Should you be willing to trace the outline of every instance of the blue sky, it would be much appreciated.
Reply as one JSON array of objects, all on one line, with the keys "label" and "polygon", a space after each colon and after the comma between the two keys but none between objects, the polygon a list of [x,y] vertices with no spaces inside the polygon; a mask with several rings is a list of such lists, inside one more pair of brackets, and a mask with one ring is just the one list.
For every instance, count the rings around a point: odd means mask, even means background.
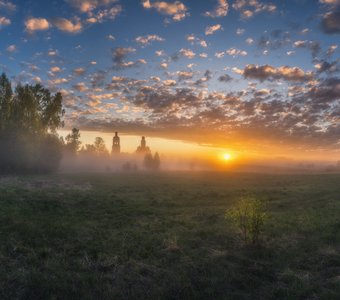
[{"label": "blue sky", "polygon": [[91,130],[120,131],[132,134],[143,134],[243,148],[277,145],[300,149],[337,152],[340,147],[339,103],[340,95],[339,62],[340,20],[340,0],[301,0],[279,1],[249,0],[184,0],[180,1],[112,0],[8,1],[0,0],[0,71],[6,72],[14,83],[41,83],[55,92],[62,91],[66,109],[65,126]]}]

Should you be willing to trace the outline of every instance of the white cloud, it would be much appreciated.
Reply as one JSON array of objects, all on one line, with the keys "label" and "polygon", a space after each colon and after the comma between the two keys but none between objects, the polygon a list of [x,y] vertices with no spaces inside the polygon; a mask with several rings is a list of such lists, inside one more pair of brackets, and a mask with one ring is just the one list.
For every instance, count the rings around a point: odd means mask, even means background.
[{"label": "white cloud", "polygon": [[206,27],[205,31],[205,35],[211,35],[215,33],[216,31],[221,30],[223,29],[221,25],[219,24],[215,24],[217,25],[214,25]]},{"label": "white cloud", "polygon": [[246,29],[240,28],[239,27],[236,31],[237,36],[238,35],[240,35],[244,34],[245,30]]},{"label": "white cloud", "polygon": [[11,24],[11,23],[10,19],[9,19],[5,17],[0,16],[0,29],[2,26],[6,26]]},{"label": "white cloud", "polygon": [[218,2],[218,3],[214,9],[213,11],[209,11],[204,13],[204,15],[210,17],[214,18],[219,17],[225,17],[228,13],[229,6],[227,0],[217,0]]},{"label": "white cloud", "polygon": [[334,6],[339,5],[340,5],[340,0],[319,0],[320,3]]},{"label": "white cloud", "polygon": [[117,2],[117,0],[67,0],[68,3],[83,13],[89,13],[94,10],[100,7],[107,6],[108,6]]},{"label": "white cloud", "polygon": [[50,28],[50,24],[47,19],[43,18],[30,18],[25,21],[26,32],[27,31],[31,33],[32,33],[36,31],[42,31],[47,30]]},{"label": "white cloud", "polygon": [[74,23],[67,19],[63,18],[58,18],[53,21],[53,25],[57,27],[60,31],[62,31],[70,33],[77,33],[81,31],[83,27],[82,26],[81,22],[78,20],[77,19]]},{"label": "white cloud", "polygon": [[153,41],[157,41],[161,42],[165,39],[157,35],[148,35],[146,36],[140,36],[135,39],[136,42],[140,44],[145,46],[150,44]]},{"label": "white cloud", "polygon": [[247,38],[246,41],[246,43],[250,45],[254,43],[254,39],[250,38]]},{"label": "white cloud", "polygon": [[86,71],[85,68],[84,68],[78,67],[80,68],[75,68],[73,71],[73,72],[75,75],[80,76],[84,75]]},{"label": "white cloud", "polygon": [[181,55],[187,58],[192,59],[197,55],[191,50],[189,49],[183,49],[183,48],[179,51],[180,55]]},{"label": "white cloud", "polygon": [[247,52],[243,50],[240,50],[235,48],[231,48],[227,50],[226,53],[227,54],[234,57],[237,56],[246,56],[247,54]]},{"label": "white cloud", "polygon": [[14,11],[16,8],[16,4],[15,6],[12,2],[8,1],[4,1],[0,0],[0,9],[6,9],[4,10]]},{"label": "white cloud", "polygon": [[111,35],[107,35],[106,37],[108,40],[115,41],[115,37],[114,36],[110,34]]},{"label": "white cloud", "polygon": [[142,4],[145,9],[149,9],[153,8],[157,10],[160,14],[171,16],[173,21],[179,21],[183,20],[187,15],[188,17],[187,8],[182,2],[178,1],[171,3],[163,1],[156,1],[151,3],[150,0],[143,0]]},{"label": "white cloud", "polygon": [[8,46],[6,50],[11,53],[15,52],[16,50],[17,52],[17,48],[16,45],[11,45],[9,46]]},{"label": "white cloud", "polygon": [[271,13],[275,12],[277,8],[276,5],[270,3],[266,4],[263,3],[258,0],[235,0],[235,1],[232,6],[235,10],[240,11],[241,15],[242,18],[245,19],[250,18],[256,14],[264,12],[268,12]]},{"label": "white cloud", "polygon": [[205,40],[195,37],[195,35],[193,34],[191,34],[186,37],[187,41],[191,43],[192,44],[197,44],[201,46],[202,47],[207,48],[208,46],[207,42]]},{"label": "white cloud", "polygon": [[52,56],[50,57],[57,56],[58,55],[58,51],[56,50],[50,49],[48,52],[48,56]]},{"label": "white cloud", "polygon": [[61,69],[57,66],[53,66],[55,67],[51,67],[50,70],[52,73],[57,73],[61,72]]}]

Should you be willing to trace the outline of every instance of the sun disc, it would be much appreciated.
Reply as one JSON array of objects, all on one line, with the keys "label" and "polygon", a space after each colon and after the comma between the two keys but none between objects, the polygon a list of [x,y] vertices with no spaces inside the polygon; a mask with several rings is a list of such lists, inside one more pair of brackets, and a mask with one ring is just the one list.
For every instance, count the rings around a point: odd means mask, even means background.
[{"label": "sun disc", "polygon": [[230,160],[231,158],[231,154],[230,153],[226,153],[223,155],[223,159],[226,160]]}]

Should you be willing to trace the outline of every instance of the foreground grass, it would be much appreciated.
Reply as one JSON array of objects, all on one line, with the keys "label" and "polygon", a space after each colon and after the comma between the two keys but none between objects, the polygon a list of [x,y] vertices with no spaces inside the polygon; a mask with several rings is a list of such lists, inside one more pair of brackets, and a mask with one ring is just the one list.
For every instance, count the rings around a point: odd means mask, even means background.
[{"label": "foreground grass", "polygon": [[[340,299],[340,175],[265,175],[214,173],[159,173],[68,175],[0,179],[0,299]],[[244,245],[235,227],[224,219],[224,212],[245,194],[266,200],[270,216],[266,225],[262,243],[258,247]]]}]

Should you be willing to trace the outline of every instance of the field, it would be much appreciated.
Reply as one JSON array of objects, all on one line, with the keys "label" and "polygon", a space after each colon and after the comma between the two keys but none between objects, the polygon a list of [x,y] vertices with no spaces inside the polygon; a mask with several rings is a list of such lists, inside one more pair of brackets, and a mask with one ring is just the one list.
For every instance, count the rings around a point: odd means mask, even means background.
[{"label": "field", "polygon": [[[199,172],[195,173],[140,173],[5,177],[0,179],[0,299],[328,299],[340,299],[340,175],[271,175]],[[225,211],[234,205],[241,197],[250,195],[267,202],[268,217],[260,243],[256,245],[244,244],[237,226],[225,218]]]}]

